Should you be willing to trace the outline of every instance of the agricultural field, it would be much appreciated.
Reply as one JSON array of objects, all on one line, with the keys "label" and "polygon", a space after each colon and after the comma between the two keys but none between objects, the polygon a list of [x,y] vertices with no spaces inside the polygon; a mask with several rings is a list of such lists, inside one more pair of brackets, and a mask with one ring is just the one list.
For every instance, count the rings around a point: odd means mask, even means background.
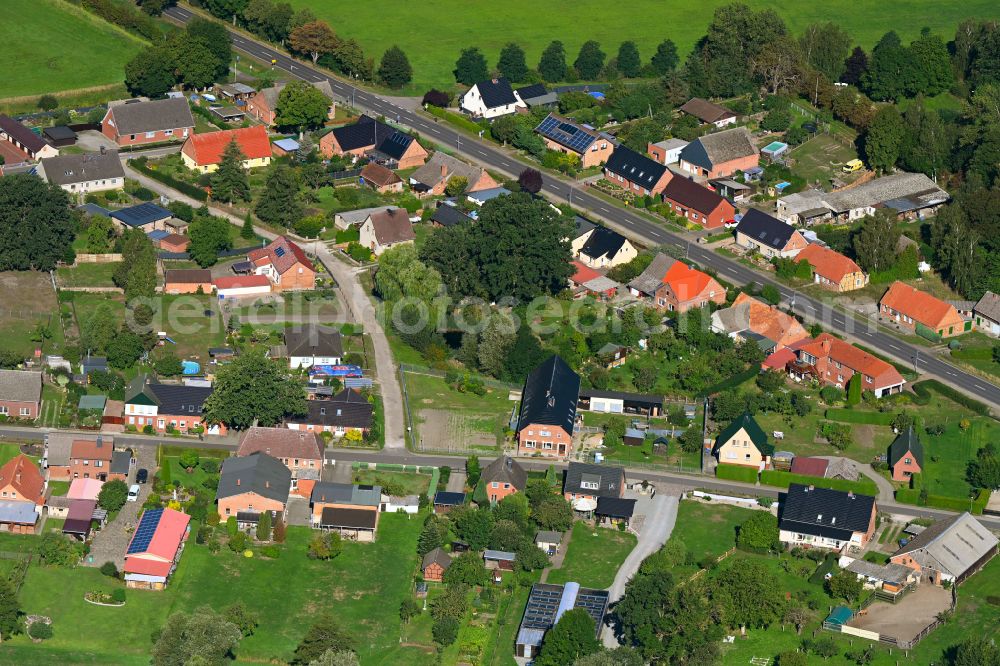
[{"label": "agricultural field", "polygon": [[[582,43],[589,39],[599,40],[604,51],[613,56],[622,40],[636,40],[643,61],[648,60],[659,42],[668,37],[675,42],[682,60],[705,31],[715,9],[730,3],[726,0],[713,0],[697,3],[666,3],[647,0],[625,12],[618,6],[594,0],[583,0],[572,5],[515,0],[500,6],[472,6],[461,0],[435,0],[419,3],[397,3],[381,7],[379,12],[340,12],[337,4],[316,0],[290,0],[293,9],[308,7],[332,25],[341,37],[357,39],[368,55],[378,60],[386,49],[396,43],[406,52],[414,71],[410,93],[421,93],[430,88],[454,85],[452,70],[462,48],[479,46],[492,68],[505,42],[518,41],[525,49],[529,66],[536,66],[542,50],[552,39],[560,39],[565,45],[568,63],[572,63]],[[771,8],[777,11],[796,35],[809,23],[834,20],[868,51],[888,29],[895,29],[905,43],[919,36],[920,29],[927,25],[947,40],[953,37],[956,26],[965,18],[995,16],[995,1],[973,0],[963,3],[938,1],[919,4],[863,4],[842,0],[815,4],[797,3],[794,7],[772,0],[750,0],[747,4],[755,8]],[[886,19],[894,10],[907,18],[904,25],[890,23]]]},{"label": "agricultural field", "polygon": [[0,6],[0,39],[9,55],[5,66],[3,97],[19,97],[117,84],[122,81],[124,64],[142,47],[142,41],[68,3],[57,0],[5,0]]},{"label": "agricultural field", "polygon": [[28,357],[39,344],[35,339],[40,325],[48,330],[52,337],[44,341],[43,350],[47,353],[60,353],[63,342],[63,334],[58,314],[56,297],[48,273],[30,271],[0,272],[0,292],[4,293],[0,307],[0,337],[5,347]]}]

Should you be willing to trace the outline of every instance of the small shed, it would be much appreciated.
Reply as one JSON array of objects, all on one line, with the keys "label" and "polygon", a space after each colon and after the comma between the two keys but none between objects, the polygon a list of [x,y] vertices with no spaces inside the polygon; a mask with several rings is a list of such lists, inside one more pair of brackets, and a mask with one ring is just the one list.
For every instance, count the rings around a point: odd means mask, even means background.
[{"label": "small shed", "polygon": [[245,116],[244,112],[235,106],[228,105],[224,106],[211,108],[211,112],[226,122],[231,123],[241,121]]},{"label": "small shed", "polygon": [[630,446],[640,446],[643,444],[645,437],[645,433],[641,430],[634,428],[627,428],[623,436],[623,444]]},{"label": "small shed", "polygon": [[294,138],[286,138],[284,139],[279,139],[272,142],[272,151],[274,155],[279,157],[286,156],[300,149],[300,144]]},{"label": "small shed", "polygon": [[43,129],[44,138],[52,145],[58,147],[62,147],[74,145],[77,140],[76,132],[67,126],[55,126]]},{"label": "small shed", "polygon": [[82,395],[78,403],[78,410],[100,410],[103,414],[107,399],[105,395]]},{"label": "small shed", "polygon": [[824,625],[828,624],[838,626],[838,627],[846,625],[853,617],[854,613],[849,607],[843,606],[836,606],[824,621]]},{"label": "small shed", "polygon": [[775,159],[787,151],[789,147],[788,144],[780,141],[773,141],[761,149],[761,153],[773,160]]},{"label": "small shed", "polygon": [[464,504],[466,499],[465,493],[459,492],[439,491],[435,494],[433,504],[434,512],[438,514],[443,513],[447,513],[456,507]]},{"label": "small shed", "polygon": [[555,555],[559,550],[563,534],[561,532],[544,530],[537,533],[535,539],[536,545],[550,556]]},{"label": "small shed", "polygon": [[484,562],[487,568],[493,570],[513,571],[516,558],[516,554],[512,552],[488,549],[484,551]]},{"label": "small shed", "polygon": [[613,497],[600,497],[597,501],[597,505],[594,513],[599,523],[617,524],[622,523],[627,526],[633,517],[635,504],[637,500]]},{"label": "small shed", "polygon": [[425,581],[442,582],[444,574],[452,563],[452,559],[450,555],[440,548],[436,548],[424,555],[421,568],[423,577]]}]

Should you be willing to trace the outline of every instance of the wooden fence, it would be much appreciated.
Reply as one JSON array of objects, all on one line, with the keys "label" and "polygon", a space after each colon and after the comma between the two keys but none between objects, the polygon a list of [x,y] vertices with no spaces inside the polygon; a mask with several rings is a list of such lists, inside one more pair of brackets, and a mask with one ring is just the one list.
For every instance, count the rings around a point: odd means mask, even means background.
[{"label": "wooden fence", "polygon": [[74,266],[84,263],[111,263],[123,261],[123,255],[119,253],[105,253],[103,254],[77,254]]}]

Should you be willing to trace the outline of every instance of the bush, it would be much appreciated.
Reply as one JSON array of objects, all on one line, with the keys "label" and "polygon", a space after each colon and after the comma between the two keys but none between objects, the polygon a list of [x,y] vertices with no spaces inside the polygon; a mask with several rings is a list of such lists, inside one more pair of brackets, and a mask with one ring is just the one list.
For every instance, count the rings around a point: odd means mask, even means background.
[{"label": "bush", "polygon": [[743,482],[748,483],[756,483],[758,476],[758,470],[754,468],[722,463],[716,469],[716,474],[717,478]]},{"label": "bush", "polygon": [[231,536],[228,543],[229,548],[234,552],[241,552],[247,549],[249,542],[249,537],[244,533],[238,531],[235,535]]},{"label": "bush", "polygon": [[28,631],[29,637],[36,640],[45,640],[51,638],[53,634],[52,624],[40,621],[36,621],[31,624]]},{"label": "bush", "polygon": [[111,596],[113,602],[118,603],[124,603],[126,600],[126,592],[124,588],[117,588],[112,591]]},{"label": "bush", "polygon": [[100,570],[101,574],[109,577],[116,578],[118,577],[118,570],[116,566],[113,562],[109,561],[101,565]]},{"label": "bush", "polygon": [[261,547],[260,551],[263,556],[272,559],[276,559],[280,557],[281,552],[281,548],[276,545],[272,544]]},{"label": "bush", "polygon": [[935,391],[941,395],[969,409],[979,415],[987,416],[991,413],[988,406],[934,379],[928,379],[913,384],[912,388],[918,399],[913,401],[920,405],[928,404],[930,397],[930,391]]}]

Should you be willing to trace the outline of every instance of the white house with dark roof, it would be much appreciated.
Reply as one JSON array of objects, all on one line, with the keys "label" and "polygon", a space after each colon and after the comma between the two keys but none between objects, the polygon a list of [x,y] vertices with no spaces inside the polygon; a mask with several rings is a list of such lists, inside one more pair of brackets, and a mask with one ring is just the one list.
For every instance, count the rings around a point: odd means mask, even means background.
[{"label": "white house with dark roof", "polygon": [[359,243],[372,251],[378,257],[387,250],[398,245],[413,243],[416,237],[407,210],[400,208],[390,210],[386,209],[370,214],[360,228],[359,237]]},{"label": "white house with dark roof", "polygon": [[343,357],[343,345],[340,331],[323,327],[318,325],[306,325],[286,329],[284,333],[284,340],[291,369],[306,368],[316,365],[340,365]]},{"label": "white house with dark roof", "polygon": [[793,483],[789,488],[781,507],[779,518],[779,538],[781,542],[794,546],[815,547],[839,550],[849,544],[862,549],[874,535],[877,510],[875,498],[871,496]]},{"label": "white house with dark roof", "polygon": [[571,245],[573,256],[591,268],[608,268],[627,263],[636,257],[638,252],[628,239],[614,231],[603,226],[595,225],[581,235],[573,239]]},{"label": "white house with dark roof", "polygon": [[1000,295],[987,290],[979,301],[973,306],[973,320],[976,329],[995,337],[1000,337]]},{"label": "white house with dark roof", "polygon": [[120,190],[124,188],[125,174],[117,150],[112,150],[101,153],[67,154],[42,159],[37,169],[39,175],[48,182],[54,184],[71,193],[84,193],[113,190]]},{"label": "white house with dark roof", "polygon": [[474,117],[490,119],[516,112],[519,107],[526,110],[527,106],[513,90],[508,80],[502,77],[481,81],[472,86],[462,97],[460,103],[460,108]]}]

